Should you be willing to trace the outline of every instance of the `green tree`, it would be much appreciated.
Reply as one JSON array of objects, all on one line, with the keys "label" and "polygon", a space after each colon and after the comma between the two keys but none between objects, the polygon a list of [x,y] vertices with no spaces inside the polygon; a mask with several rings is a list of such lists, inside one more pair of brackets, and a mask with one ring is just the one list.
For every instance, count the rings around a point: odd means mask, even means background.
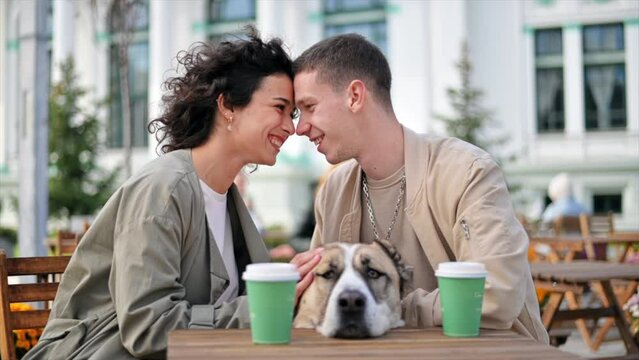
[{"label": "green tree", "polygon": [[[103,205],[111,194],[113,190],[118,171],[109,172],[99,167],[97,163],[100,147],[98,134],[100,129],[100,123],[96,114],[97,108],[89,112],[81,108],[79,104],[87,94],[86,90],[78,85],[72,58],[60,64],[61,72],[61,80],[52,86],[49,101],[49,213],[52,217],[64,218],[72,215],[93,214]],[[105,104],[97,104],[98,108]]]},{"label": "green tree", "polygon": [[471,79],[473,68],[470,58],[467,43],[462,42],[461,57],[456,64],[460,77],[461,83],[458,88],[451,87],[447,88],[447,95],[454,113],[452,116],[436,115],[436,117],[444,123],[448,135],[454,137],[458,138],[473,144],[489,152],[496,146],[504,144],[507,138],[503,137],[489,137],[484,130],[488,125],[494,121],[492,117],[493,113],[491,110],[485,108],[480,104],[485,93],[481,89],[474,87],[471,83]]}]

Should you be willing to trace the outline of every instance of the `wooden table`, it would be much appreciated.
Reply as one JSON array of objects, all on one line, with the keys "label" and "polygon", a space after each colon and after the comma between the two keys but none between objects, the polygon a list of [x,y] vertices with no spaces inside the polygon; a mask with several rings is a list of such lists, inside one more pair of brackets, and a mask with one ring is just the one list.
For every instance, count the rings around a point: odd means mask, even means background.
[{"label": "wooden table", "polygon": [[601,237],[597,236],[593,236],[591,241],[594,243],[606,242],[607,243],[618,244],[622,246],[622,251],[620,255],[616,261],[621,263],[625,261],[628,254],[630,250],[632,245],[636,245],[639,244],[639,232],[615,232]]},{"label": "wooden table", "polygon": [[359,340],[350,340],[327,338],[310,329],[293,329],[291,344],[285,345],[253,345],[249,329],[232,330],[215,329],[205,330],[177,330],[170,333],[168,345],[168,359],[346,359],[471,359],[475,360],[488,359],[522,359],[541,358],[545,360],[556,359],[577,359],[577,356],[537,342],[508,330],[482,330],[478,338],[454,338],[443,336],[441,328],[421,329],[407,329],[403,328],[394,330],[380,338]]},{"label": "wooden table", "polygon": [[595,260],[594,246],[600,244],[613,244],[620,245],[622,249],[621,253],[614,261],[620,263],[624,262],[629,252],[632,245],[639,244],[639,232],[616,232],[606,235],[596,235],[585,237],[578,235],[548,236],[538,236],[530,238],[531,246],[535,246],[547,252],[547,257],[550,262],[566,261],[572,261],[577,253],[585,250],[587,257],[591,260]]},{"label": "wooden table", "polygon": [[[551,328],[554,322],[560,321],[582,319],[595,319],[603,317],[612,317],[618,329],[628,352],[639,354],[639,343],[629,331],[629,325],[623,312],[622,305],[617,300],[611,284],[611,280],[629,280],[635,284],[639,279],[639,266],[634,265],[589,261],[575,261],[563,263],[531,263],[531,271],[537,288],[550,291],[550,297],[542,315],[542,320],[547,330]],[[566,294],[581,294],[590,282],[599,282],[606,300],[604,306],[599,308],[574,308],[576,303],[571,304],[572,310],[562,310],[558,309]],[[601,343],[601,336],[596,336],[595,342]]]},{"label": "wooden table", "polygon": [[580,236],[538,236],[530,238],[530,246],[534,247],[537,252],[544,255],[548,261],[553,262],[568,261],[572,261],[577,253],[582,252],[585,248],[585,240]]}]

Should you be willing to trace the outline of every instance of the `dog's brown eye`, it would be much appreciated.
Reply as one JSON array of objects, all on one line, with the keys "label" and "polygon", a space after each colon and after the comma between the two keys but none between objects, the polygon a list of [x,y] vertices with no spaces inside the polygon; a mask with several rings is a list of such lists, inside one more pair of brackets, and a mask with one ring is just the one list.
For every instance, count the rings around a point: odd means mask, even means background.
[{"label": "dog's brown eye", "polygon": [[367,271],[367,276],[371,279],[376,279],[382,276],[382,275],[383,274],[378,271],[371,268],[370,267]]},{"label": "dog's brown eye", "polygon": [[335,271],[331,270],[329,270],[323,273],[317,275],[324,278],[328,280],[336,278],[335,277]]}]

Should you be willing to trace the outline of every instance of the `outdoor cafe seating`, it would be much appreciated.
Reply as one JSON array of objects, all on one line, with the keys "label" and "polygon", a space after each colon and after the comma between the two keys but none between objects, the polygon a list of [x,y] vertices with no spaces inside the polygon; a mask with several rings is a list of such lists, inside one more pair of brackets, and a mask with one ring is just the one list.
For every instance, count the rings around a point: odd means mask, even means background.
[{"label": "outdoor cafe seating", "polygon": [[[583,214],[578,217],[561,217],[556,220],[549,231],[530,234],[530,245],[529,258],[532,264],[532,272],[542,306],[542,319],[552,339],[557,336],[565,336],[566,332],[555,326],[561,321],[573,320],[584,341],[592,351],[597,351],[605,339],[608,332],[613,326],[617,327],[629,353],[637,352],[637,338],[630,335],[627,316],[621,308],[636,291],[639,278],[639,264],[629,265],[624,263],[628,256],[639,243],[639,232],[615,232],[612,215],[592,216]],[[568,311],[560,310],[560,306],[565,301]],[[614,255],[607,259],[608,254]]]},{"label": "outdoor cafe seating", "polygon": [[[9,258],[4,250],[0,250],[0,355],[2,359],[11,360],[16,360],[16,344],[13,331],[24,329],[42,329],[46,324],[50,313],[49,304],[55,297],[59,283],[59,275],[64,272],[71,257],[69,256],[21,257]],[[30,283],[10,284],[8,279],[15,276],[35,276],[35,282]],[[11,304],[33,303],[34,301],[39,308],[23,311],[13,311]]]}]

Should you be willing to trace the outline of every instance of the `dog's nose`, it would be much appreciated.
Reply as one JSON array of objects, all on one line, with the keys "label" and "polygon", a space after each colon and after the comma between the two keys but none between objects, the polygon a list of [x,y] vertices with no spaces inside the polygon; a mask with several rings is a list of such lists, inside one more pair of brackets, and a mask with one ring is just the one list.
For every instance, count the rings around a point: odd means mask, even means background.
[{"label": "dog's nose", "polygon": [[366,305],[366,299],[363,294],[359,291],[355,290],[344,290],[340,295],[338,299],[338,304],[341,311],[346,312],[360,312],[364,310]]}]

